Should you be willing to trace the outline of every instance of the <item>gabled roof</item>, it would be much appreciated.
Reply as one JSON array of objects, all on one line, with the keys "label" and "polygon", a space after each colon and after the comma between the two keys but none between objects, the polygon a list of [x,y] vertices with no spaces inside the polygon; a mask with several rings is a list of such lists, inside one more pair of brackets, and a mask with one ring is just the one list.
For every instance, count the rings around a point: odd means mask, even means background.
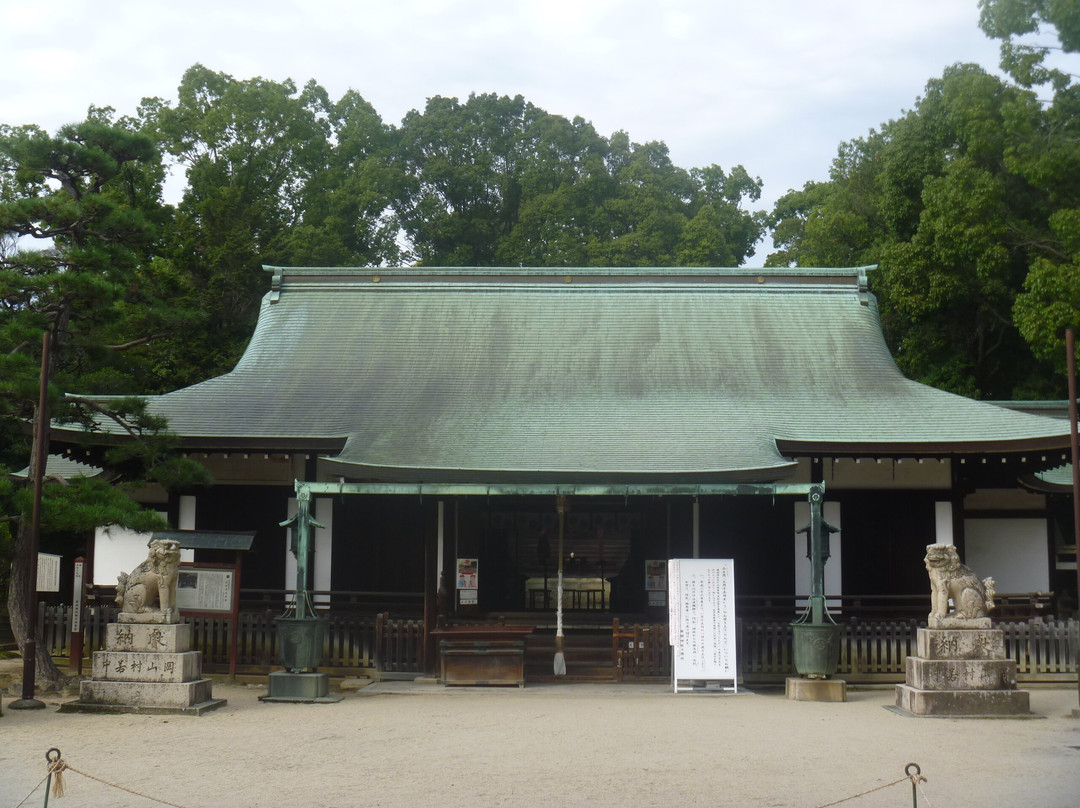
[{"label": "gabled roof", "polygon": [[[102,469],[97,467],[85,464],[61,455],[49,454],[46,459],[45,477],[58,477],[66,480],[79,476],[91,478],[102,474]],[[29,477],[30,468],[26,467],[19,471],[12,473],[13,477],[25,479]]]},{"label": "gabled roof", "polygon": [[322,470],[356,480],[424,481],[593,480],[767,481],[790,475],[795,455],[818,453],[947,455],[977,452],[1047,451],[1068,446],[1067,424],[944,393],[903,378],[884,343],[874,299],[867,291],[865,269],[333,269],[268,267],[274,278],[249,347],[232,373],[150,400],[188,447],[221,450],[306,448],[326,453]]}]

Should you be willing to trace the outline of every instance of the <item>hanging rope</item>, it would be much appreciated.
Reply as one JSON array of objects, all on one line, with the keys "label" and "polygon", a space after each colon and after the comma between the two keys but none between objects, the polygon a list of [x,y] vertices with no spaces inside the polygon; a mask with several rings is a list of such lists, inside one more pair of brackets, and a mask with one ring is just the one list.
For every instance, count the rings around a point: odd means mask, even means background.
[{"label": "hanging rope", "polygon": [[[905,768],[906,776],[893,781],[864,791],[838,800],[816,806],[814,808],[828,808],[905,782],[910,782],[913,790],[913,800],[915,799],[914,795],[915,789],[920,783],[926,782],[926,778],[921,775],[921,771],[917,764],[911,763]],[[914,767],[914,772],[910,772],[912,767]]]},{"label": "hanging rope", "polygon": [[[57,797],[62,797],[65,793],[65,787],[63,777],[63,772],[67,769],[67,765],[63,760],[58,749],[50,749],[46,756],[49,763],[49,774],[53,777],[52,788],[52,796]],[[49,756],[52,752],[56,752],[55,760]]]}]

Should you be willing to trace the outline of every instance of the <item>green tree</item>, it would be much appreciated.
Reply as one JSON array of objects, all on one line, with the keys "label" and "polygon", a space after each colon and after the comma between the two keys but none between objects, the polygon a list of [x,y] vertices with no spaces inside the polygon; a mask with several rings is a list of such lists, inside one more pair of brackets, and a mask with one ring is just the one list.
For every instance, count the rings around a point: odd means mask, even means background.
[{"label": "green tree", "polygon": [[146,127],[186,173],[187,187],[178,208],[166,255],[195,281],[187,302],[207,313],[206,325],[172,359],[176,384],[190,384],[230,370],[241,354],[257,318],[259,301],[270,285],[262,264],[377,264],[397,258],[397,225],[389,211],[393,173],[388,168],[392,133],[363,99],[351,92],[335,105],[313,80],[300,89],[290,80],[276,82],[260,78],[238,80],[196,64],[184,74],[175,104],[152,98],[142,106]]},{"label": "green tree", "polygon": [[870,281],[879,299],[886,336],[902,369],[911,377],[961,394],[990,398],[1025,398],[1054,394],[1046,366],[1035,361],[1013,318],[1013,303],[1021,292],[1033,252],[1047,240],[1051,198],[1016,161],[1022,138],[1020,109],[1031,113],[1029,92],[1007,84],[974,65],[955,65],[930,83],[912,110],[866,137],[843,145],[827,183],[811,184],[781,199],[772,214],[773,236],[781,249],[769,258],[769,264],[879,264]]},{"label": "green tree", "polygon": [[758,198],[761,184],[738,165],[728,176],[717,165],[689,172],[674,165],[663,142],[636,144],[622,131],[605,140],[581,117],[570,121],[539,109],[520,97],[473,95],[463,104],[454,98],[432,97],[422,113],[414,111],[405,117],[400,132],[399,161],[405,176],[405,193],[396,206],[403,229],[412,242],[417,260],[424,265],[612,266],[694,264],[739,264],[751,253],[763,227],[760,217],[741,209],[742,202]]},{"label": "green tree", "polygon": [[[148,289],[155,288],[154,271],[146,266],[157,228],[168,214],[160,203],[161,162],[151,139],[132,131],[129,122],[112,122],[109,109],[92,109],[86,122],[62,127],[54,137],[36,127],[0,128],[0,231],[10,237],[0,258],[0,424],[3,461],[16,466],[30,456],[28,485],[0,490],[4,522],[17,525],[7,603],[12,627],[21,640],[25,635],[27,601],[34,595],[27,572],[33,545],[28,513],[36,466],[34,452],[20,435],[22,423],[40,421],[37,400],[41,372],[49,382],[52,418],[91,425],[97,417],[109,417],[140,439],[108,453],[102,460],[118,475],[155,479],[170,486],[206,480],[200,468],[169,455],[171,441],[160,420],[147,415],[143,401],[120,397],[105,405],[98,400],[59,395],[60,388],[105,393],[132,361],[124,356],[177,323],[167,320],[167,307],[148,299]],[[118,487],[82,478],[67,484],[49,479],[44,486],[42,533],[86,529],[107,524],[143,527],[156,523],[156,516],[135,506]],[[54,681],[62,677],[39,643],[37,665],[39,681]],[[51,342],[50,362],[43,362],[39,350],[45,333]],[[153,326],[154,334],[133,330]],[[29,246],[35,239],[43,245],[39,250]]]},{"label": "green tree", "polygon": [[[1072,0],[979,0],[980,16],[980,27],[990,37],[1001,40],[1001,65],[1020,86],[1027,88],[1049,85],[1056,91],[1061,91],[1074,83],[1075,75],[1054,63],[1053,54],[1072,54],[1080,52],[1080,7]],[[1056,34],[1057,43],[1051,43],[1046,40]]]},{"label": "green tree", "polygon": [[1047,209],[1046,226],[1032,238],[1030,263],[1022,292],[1017,298],[1012,315],[1036,356],[1053,362],[1060,373],[1066,367],[1061,336],[1066,328],[1080,329],[1080,104],[1080,86],[1077,82],[1076,55],[1080,50],[1080,6],[1071,0],[980,0],[980,26],[990,36],[1001,40],[1002,66],[1019,86],[1035,91],[1021,95],[1011,110],[1010,127],[1015,136],[1006,158],[1011,169],[1045,194]]}]

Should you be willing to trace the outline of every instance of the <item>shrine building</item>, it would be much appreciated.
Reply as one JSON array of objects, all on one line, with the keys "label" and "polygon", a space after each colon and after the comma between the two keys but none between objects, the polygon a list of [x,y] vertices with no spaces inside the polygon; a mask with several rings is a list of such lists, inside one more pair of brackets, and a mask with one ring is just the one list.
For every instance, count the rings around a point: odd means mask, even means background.
[{"label": "shrine building", "polygon": [[[146,496],[179,529],[255,532],[243,569],[243,588],[264,593],[294,588],[295,562],[284,522],[295,512],[297,485],[310,484],[315,531],[313,587],[320,607],[409,604],[429,620],[539,619],[550,612],[557,566],[556,496],[568,498],[563,558],[568,610],[596,619],[619,615],[664,620],[663,562],[672,558],[734,558],[737,608],[751,612],[781,604],[790,611],[810,586],[805,540],[808,483],[825,483],[825,519],[834,526],[825,589],[841,611],[862,597],[882,608],[928,590],[922,558],[928,543],[954,542],[966,564],[996,579],[999,593],[1075,593],[1075,552],[1067,509],[1055,509],[1053,495],[1026,483],[1068,461],[1068,421],[946,393],[903,377],[886,345],[865,269],[591,268],[537,269],[266,268],[273,278],[248,348],[231,373],[149,399],[149,411],[166,418],[184,453],[204,464],[216,480],[211,488]],[[128,540],[116,532],[98,539],[96,580],[108,579],[106,543]],[[54,430],[54,445],[77,445],[77,434]],[[102,423],[101,443],[125,439]]]}]

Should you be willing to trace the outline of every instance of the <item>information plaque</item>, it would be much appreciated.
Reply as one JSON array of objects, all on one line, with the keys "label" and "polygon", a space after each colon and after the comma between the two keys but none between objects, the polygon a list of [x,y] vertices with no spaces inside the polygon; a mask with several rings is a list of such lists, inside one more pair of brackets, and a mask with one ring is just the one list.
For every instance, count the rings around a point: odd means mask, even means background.
[{"label": "information plaque", "polygon": [[59,592],[60,584],[60,568],[61,556],[52,554],[38,552],[37,592]]},{"label": "information plaque", "polygon": [[730,559],[672,559],[668,564],[669,608],[669,641],[673,648],[673,679],[675,692],[696,691],[714,689],[737,691],[734,561]]},{"label": "information plaque", "polygon": [[178,575],[177,590],[177,606],[182,612],[231,613],[234,607],[233,599],[234,571],[230,569],[206,568],[182,566]]}]

